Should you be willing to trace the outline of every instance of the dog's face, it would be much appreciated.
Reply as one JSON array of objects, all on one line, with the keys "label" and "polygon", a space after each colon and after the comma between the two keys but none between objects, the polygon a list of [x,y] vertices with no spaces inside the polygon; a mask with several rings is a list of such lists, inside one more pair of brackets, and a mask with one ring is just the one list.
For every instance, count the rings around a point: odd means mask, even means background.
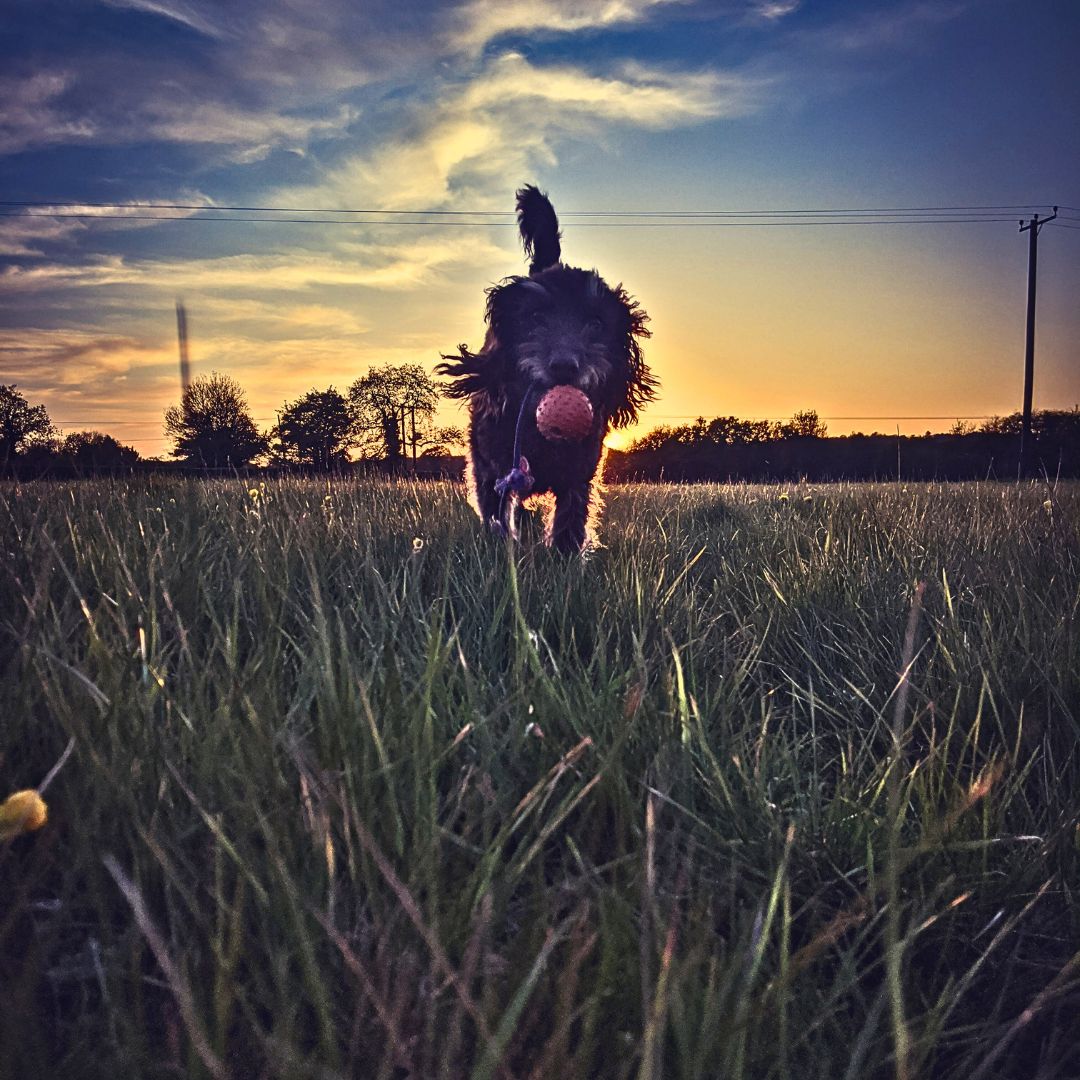
[{"label": "dog's face", "polygon": [[611,289],[596,272],[557,265],[527,278],[516,278],[490,291],[488,313],[491,335],[497,341],[505,367],[504,378],[515,383],[545,388],[561,384],[577,386],[617,422],[630,385],[642,377],[642,362],[636,338],[647,334],[644,313],[620,290]]}]

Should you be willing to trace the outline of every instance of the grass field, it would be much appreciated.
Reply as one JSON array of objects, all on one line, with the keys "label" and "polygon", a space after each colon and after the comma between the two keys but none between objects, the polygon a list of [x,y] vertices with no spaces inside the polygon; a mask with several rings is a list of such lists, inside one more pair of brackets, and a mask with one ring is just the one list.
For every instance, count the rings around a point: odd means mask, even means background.
[{"label": "grass field", "polygon": [[4,1077],[254,1077],[1025,1078],[1080,1077],[1080,842],[1080,486],[1040,484],[622,487],[610,491],[603,548],[582,562],[483,536],[456,485],[149,479],[0,488],[0,795],[39,784],[72,739],[75,751],[46,792],[48,825],[0,845],[0,1074]]}]

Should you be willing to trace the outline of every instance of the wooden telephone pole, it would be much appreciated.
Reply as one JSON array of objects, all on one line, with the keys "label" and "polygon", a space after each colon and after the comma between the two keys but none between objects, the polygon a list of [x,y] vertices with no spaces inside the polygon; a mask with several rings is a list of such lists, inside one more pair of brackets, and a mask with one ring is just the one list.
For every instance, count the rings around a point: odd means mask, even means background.
[{"label": "wooden telephone pole", "polygon": [[1040,220],[1038,213],[1026,224],[1021,219],[1019,232],[1029,232],[1029,254],[1028,273],[1024,395],[1019,467],[1021,477],[1026,474],[1032,434],[1032,413],[1037,262],[1038,236],[1042,226],[1058,217],[1058,207],[1054,206],[1052,216]]}]

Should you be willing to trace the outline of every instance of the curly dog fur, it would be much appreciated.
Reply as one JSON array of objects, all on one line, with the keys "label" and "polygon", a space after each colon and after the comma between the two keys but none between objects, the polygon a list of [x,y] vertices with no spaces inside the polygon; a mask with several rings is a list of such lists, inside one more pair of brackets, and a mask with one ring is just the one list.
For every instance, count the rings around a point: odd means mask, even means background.
[{"label": "curly dog fur", "polygon": [[[487,291],[487,331],[483,347],[475,354],[460,344],[458,354],[446,355],[436,371],[449,378],[445,393],[469,401],[468,474],[471,502],[482,520],[498,532],[515,534],[516,494],[499,492],[495,485],[521,462],[513,460],[516,435],[531,481],[529,500],[553,496],[554,508],[547,518],[546,542],[560,551],[577,552],[593,539],[600,508],[600,465],[607,431],[634,423],[641,408],[655,397],[657,382],[644,361],[639,340],[649,336],[646,314],[621,286],[610,287],[596,272],[563,265],[557,216],[548,198],[532,185],[517,191],[517,216],[524,249],[531,261],[528,276],[511,276]],[[581,442],[554,442],[539,435],[534,407],[546,390],[555,385],[573,385],[585,393],[593,406],[594,421],[591,430]]]}]

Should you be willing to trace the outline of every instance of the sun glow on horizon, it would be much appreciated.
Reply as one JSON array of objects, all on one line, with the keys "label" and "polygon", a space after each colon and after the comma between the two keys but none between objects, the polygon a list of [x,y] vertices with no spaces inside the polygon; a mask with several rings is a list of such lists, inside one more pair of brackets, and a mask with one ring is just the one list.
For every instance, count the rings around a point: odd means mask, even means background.
[{"label": "sun glow on horizon", "polygon": [[625,429],[613,430],[608,433],[604,440],[604,446],[608,449],[623,451],[627,450],[637,437],[637,426],[633,430]]}]

